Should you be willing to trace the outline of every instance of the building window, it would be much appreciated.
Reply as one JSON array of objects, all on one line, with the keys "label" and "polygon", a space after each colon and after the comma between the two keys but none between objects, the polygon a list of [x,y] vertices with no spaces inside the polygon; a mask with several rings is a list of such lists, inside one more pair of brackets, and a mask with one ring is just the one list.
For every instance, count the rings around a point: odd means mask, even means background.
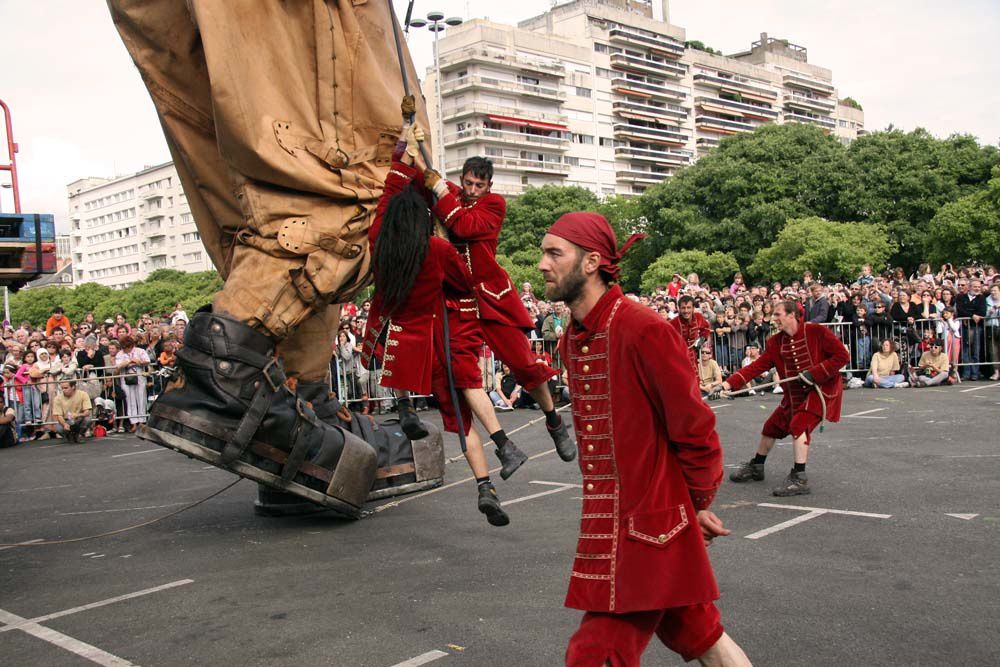
[{"label": "building window", "polygon": [[596,75],[600,78],[610,79],[615,74],[612,70],[604,68],[598,67],[594,69],[596,69]]},{"label": "building window", "polygon": [[572,136],[574,142],[585,145],[594,145],[594,138],[592,135],[574,134]]},{"label": "building window", "polygon": [[610,49],[609,50],[609,45],[600,43],[595,41],[594,46],[594,51],[600,53],[609,53]]},{"label": "building window", "polygon": [[588,98],[592,98],[592,91],[590,88],[580,87],[575,87],[575,94],[580,97]]}]

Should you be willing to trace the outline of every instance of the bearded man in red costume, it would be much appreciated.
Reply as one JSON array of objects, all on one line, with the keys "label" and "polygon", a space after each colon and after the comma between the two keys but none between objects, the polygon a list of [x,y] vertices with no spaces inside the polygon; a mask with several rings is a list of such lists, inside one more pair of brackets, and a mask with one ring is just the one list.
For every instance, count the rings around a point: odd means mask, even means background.
[{"label": "bearded man in red costume", "polygon": [[571,667],[635,667],[654,632],[664,644],[688,660],[698,659],[702,665],[750,665],[744,653],[724,632],[714,600],[720,596],[706,549],[713,538],[730,533],[709,509],[722,478],[722,453],[712,411],[702,401],[693,368],[687,361],[682,338],[653,311],[627,299],[617,284],[619,258],[642,235],[633,235],[620,250],[608,221],[595,213],[570,213],[559,218],[542,240],[543,256],[538,266],[545,278],[547,299],[566,301],[573,317],[559,347],[568,372],[584,484],[581,529],[565,605],[586,611],[567,649],[566,664]]},{"label": "bearded man in red costume", "polygon": [[765,423],[755,457],[729,476],[731,480],[738,483],[763,480],[765,460],[776,440],[792,435],[794,464],[783,484],[773,489],[773,495],[783,497],[811,493],[805,470],[812,431],[825,420],[837,423],[840,418],[843,389],[839,370],[850,362],[850,353],[828,327],[805,321],[803,312],[795,301],[788,300],[777,303],[774,313],[779,332],[768,340],[763,354],[754,362],[734,373],[721,385],[725,391],[736,391],[767,370],[775,367],[781,379],[798,378],[785,384],[782,401]]},{"label": "bearded man in red costume", "polygon": [[695,311],[693,296],[685,295],[678,300],[678,317],[668,321],[669,326],[673,327],[681,336],[686,345],[687,356],[697,375],[698,353],[704,343],[710,339],[710,326],[704,316]]}]

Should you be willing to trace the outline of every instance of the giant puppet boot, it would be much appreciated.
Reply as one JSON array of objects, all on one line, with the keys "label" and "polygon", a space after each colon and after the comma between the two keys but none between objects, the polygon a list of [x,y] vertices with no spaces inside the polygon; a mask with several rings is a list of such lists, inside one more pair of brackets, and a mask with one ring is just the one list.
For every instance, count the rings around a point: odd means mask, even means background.
[{"label": "giant puppet boot", "polygon": [[367,500],[374,500],[396,496],[436,487],[443,483],[445,463],[442,432],[434,424],[423,423],[425,434],[414,440],[405,434],[401,424],[391,419],[376,423],[371,417],[344,409],[336,396],[330,393],[328,381],[315,382],[298,382],[297,387],[298,396],[311,404],[317,416],[329,425],[341,427],[368,442],[375,450],[378,462],[375,480]]},{"label": "giant puppet boot", "polygon": [[375,477],[377,461],[374,449],[359,437],[322,422],[308,404],[288,389],[281,363],[274,358],[275,340],[230,317],[210,312],[197,312],[186,329],[184,346],[177,352],[177,365],[183,381],[156,399],[141,437],[328,508],[348,518],[358,518]]}]

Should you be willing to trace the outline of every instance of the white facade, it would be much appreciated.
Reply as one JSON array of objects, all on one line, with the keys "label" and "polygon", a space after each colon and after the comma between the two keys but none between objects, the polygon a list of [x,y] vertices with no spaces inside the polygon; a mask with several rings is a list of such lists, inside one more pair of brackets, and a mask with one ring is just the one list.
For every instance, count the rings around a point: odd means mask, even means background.
[{"label": "white facade", "polygon": [[587,187],[599,195],[638,194],[695,161],[728,135],[752,131],[762,123],[809,123],[848,141],[863,133],[863,112],[839,103],[830,70],[807,63],[805,49],[764,35],[745,53],[723,56],[685,48],[685,29],[654,19],[651,5],[637,0],[576,0],[512,27],[478,19],[448,30],[440,40],[441,116],[436,115],[436,71],[429,71],[422,87],[429,106],[434,144],[440,147],[442,130],[445,150],[444,168],[454,180],[465,158],[483,154],[495,162],[494,190],[507,195],[518,195],[527,187],[552,183]]},{"label": "white facade", "polygon": [[168,268],[190,272],[204,271],[214,268],[203,248],[173,163],[167,163],[145,169],[133,175],[114,179],[86,178],[71,183],[68,188],[71,229],[70,233],[71,253],[75,283],[95,282],[117,288],[122,288],[141,280],[157,269]]}]

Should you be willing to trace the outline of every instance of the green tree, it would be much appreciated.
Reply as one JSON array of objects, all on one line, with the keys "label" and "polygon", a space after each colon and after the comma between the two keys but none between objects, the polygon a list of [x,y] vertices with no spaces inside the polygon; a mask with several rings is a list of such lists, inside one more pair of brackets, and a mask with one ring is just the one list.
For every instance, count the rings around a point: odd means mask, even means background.
[{"label": "green tree", "polygon": [[895,243],[889,239],[887,231],[882,225],[853,222],[835,222],[814,216],[789,221],[773,245],[757,252],[755,260],[749,269],[753,275],[770,280],[788,281],[800,277],[806,269],[825,281],[851,281],[858,275],[863,265],[883,266],[895,250]]},{"label": "green tree", "polygon": [[701,250],[686,250],[674,252],[667,252],[652,263],[641,276],[641,291],[648,294],[670,282],[674,274],[678,273],[685,277],[692,272],[697,273],[702,283],[715,287],[721,287],[727,284],[739,269],[736,259],[729,253],[716,252],[708,253]]},{"label": "green tree", "polygon": [[520,292],[522,284],[526,282],[531,283],[535,295],[540,297],[544,290],[544,283],[541,273],[536,269],[541,254],[539,249],[518,251],[511,256],[497,254],[498,263],[510,276],[514,289]]},{"label": "green tree", "polygon": [[566,213],[576,211],[597,211],[599,203],[596,195],[588,189],[575,186],[546,185],[538,188],[529,188],[521,195],[511,200],[508,205],[506,218],[498,242],[498,253],[510,256],[519,251],[526,250],[537,250],[546,231],[558,217]]},{"label": "green tree", "polygon": [[928,259],[934,263],[949,262],[963,263],[970,262],[981,262],[995,265],[1000,264],[1000,166],[992,168],[993,177],[987,188],[944,205],[930,222],[928,230]]},{"label": "green tree", "polygon": [[926,259],[929,249],[926,245],[928,224],[942,206],[985,187],[990,178],[990,170],[1000,162],[1000,152],[993,146],[981,147],[973,136],[956,134],[943,140],[935,138],[925,130],[918,129],[908,133],[896,130],[875,133],[856,139],[848,149],[851,177],[845,180],[841,195],[842,216],[835,219],[885,223],[897,249],[890,261],[906,268],[914,268]]}]

